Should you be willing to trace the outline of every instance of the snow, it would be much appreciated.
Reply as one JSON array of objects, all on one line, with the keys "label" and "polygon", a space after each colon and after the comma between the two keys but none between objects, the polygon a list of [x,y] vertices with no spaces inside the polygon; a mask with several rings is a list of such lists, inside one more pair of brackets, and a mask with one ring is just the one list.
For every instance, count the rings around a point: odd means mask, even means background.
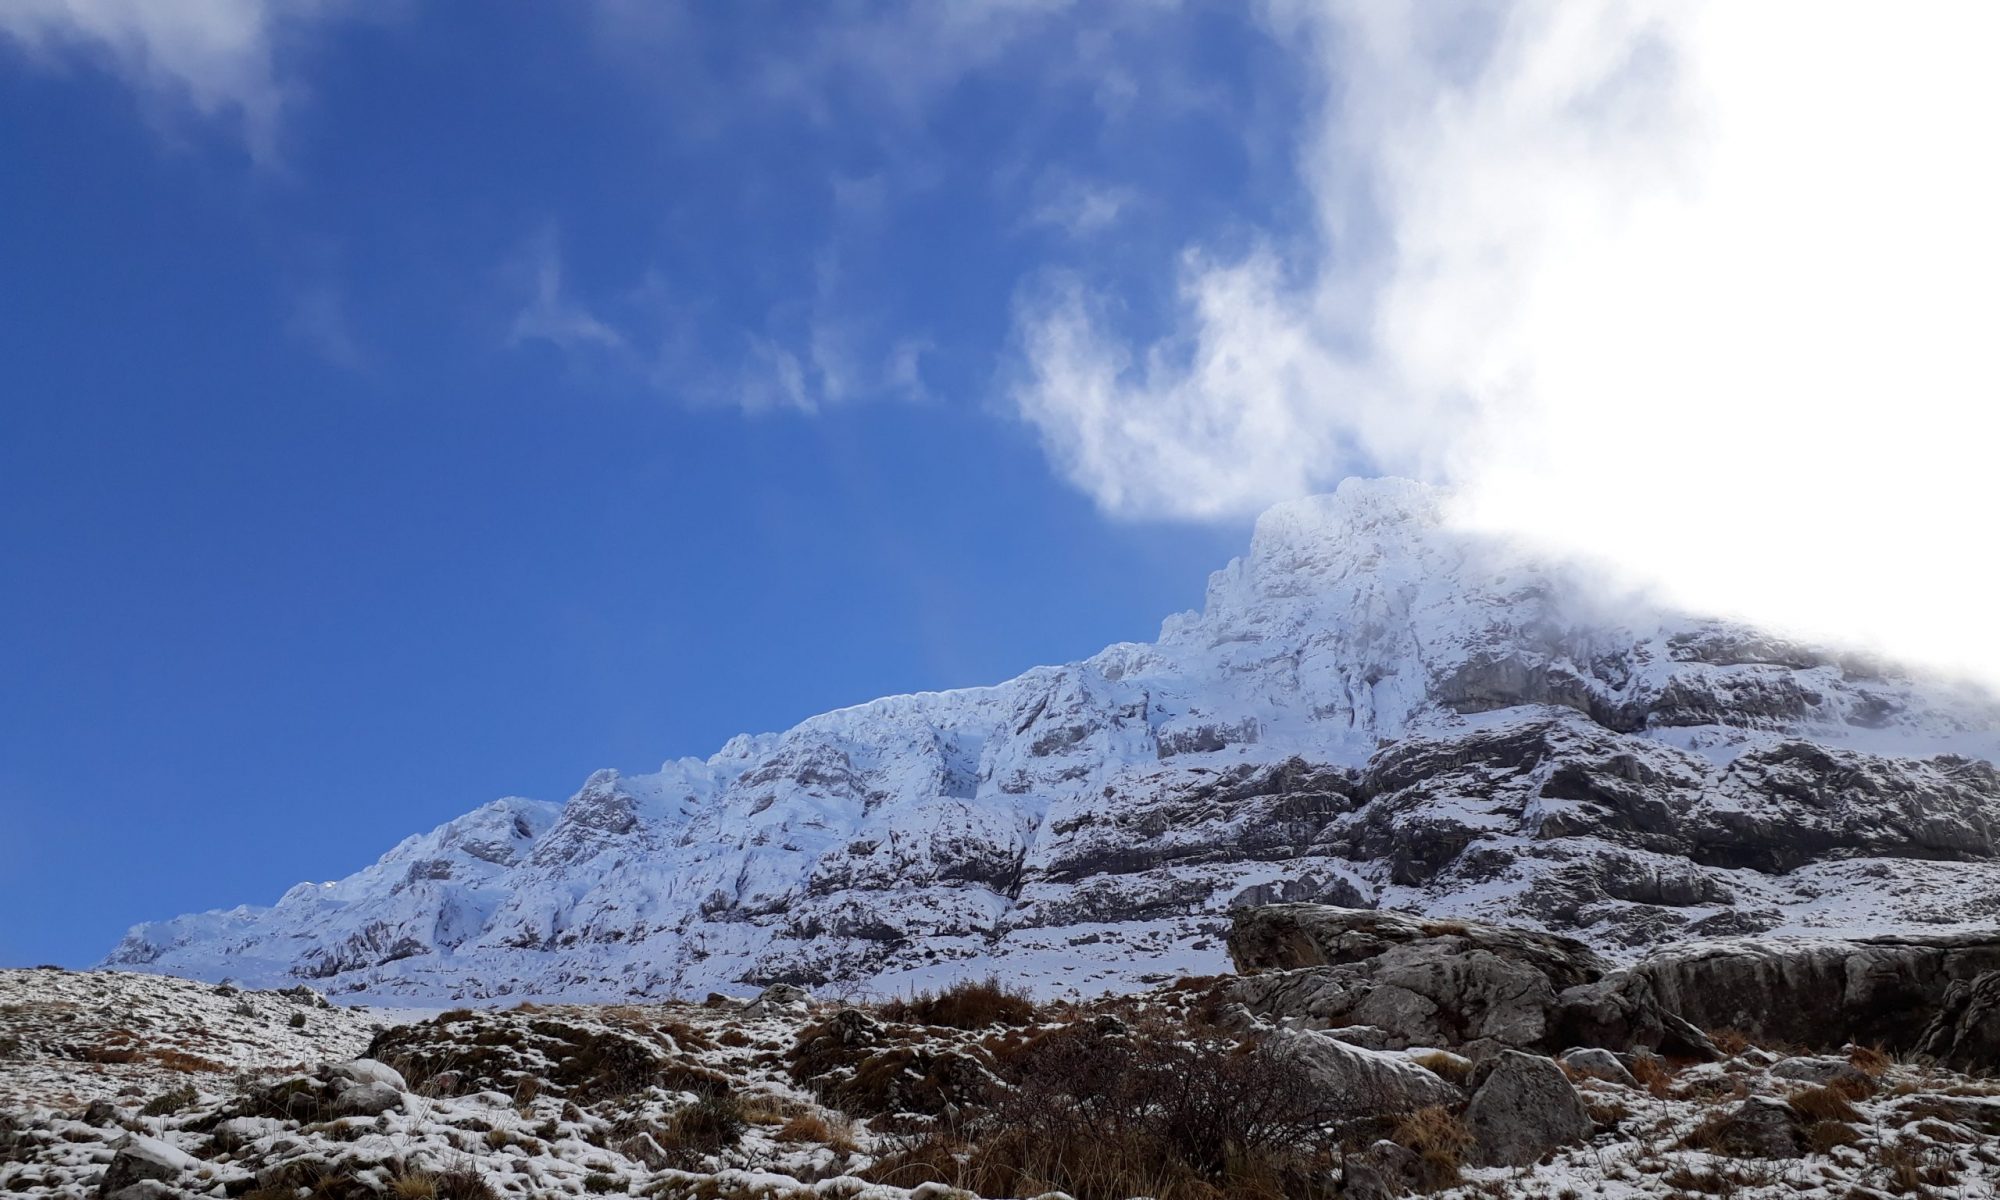
[{"label": "snow", "polygon": [[[1142,839],[1192,852],[1217,826],[1133,830],[1120,823],[1155,797],[1293,758],[1328,767],[1357,766],[1400,738],[1462,736],[1548,715],[1512,700],[1543,685],[1613,710],[1692,684],[1751,713],[1766,693],[1818,697],[1798,718],[1640,729],[1630,737],[1688,751],[1721,777],[1745,752],[1793,736],[1880,754],[1997,756],[2000,719],[1990,697],[1902,675],[1866,670],[1722,623],[1603,599],[1589,570],[1445,527],[1434,494],[1407,480],[1348,481],[1336,493],[1278,505],[1258,520],[1248,553],[1211,576],[1203,609],[1168,617],[1156,643],[1115,645],[1082,662],[1034,669],[996,686],[890,697],[812,717],[788,731],[735,737],[708,759],[680,758],[649,774],[594,773],[566,805],[505,798],[401,843],[376,863],[329,885],[299,885],[269,908],[244,907],[134,926],[106,965],[274,985],[305,979],[340,997],[408,1003],[740,993],[797,971],[876,991],[1000,969],[1045,993],[1120,988],[1221,963],[1217,931],[1231,896],[1312,870],[1347,880],[1378,903],[1466,913],[1505,897],[1490,884],[1444,893],[1394,883],[1379,863],[1234,858],[1077,874],[1063,865]],[[1854,896],[1843,907],[1769,880],[1744,880],[1796,925],[1825,920],[1909,928],[1906,899]],[[1439,799],[1437,805],[1504,845],[1528,846],[1503,812]],[[1958,889],[1994,895],[2000,881],[1983,863]],[[1740,647],[1697,662],[1686,646]]]}]

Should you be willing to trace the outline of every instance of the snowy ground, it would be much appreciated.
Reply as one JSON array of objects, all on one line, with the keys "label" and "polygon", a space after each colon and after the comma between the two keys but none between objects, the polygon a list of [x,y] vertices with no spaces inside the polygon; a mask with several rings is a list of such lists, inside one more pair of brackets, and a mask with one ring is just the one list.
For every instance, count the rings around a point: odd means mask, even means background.
[{"label": "snowy ground", "polygon": [[[940,1127],[936,1114],[858,1113],[844,1095],[795,1082],[801,1030],[827,1021],[838,1006],[820,1003],[760,1012],[735,1002],[454,1010],[421,1024],[392,1025],[380,1011],[318,1007],[306,996],[218,992],[214,986],[137,973],[0,971],[0,1196],[95,1197],[107,1172],[160,1163],[171,1184],[144,1184],[128,1196],[303,1197],[533,1197],[617,1195],[907,1200],[956,1194],[909,1164],[909,1150]],[[2000,1083],[1877,1058],[1802,1058],[1742,1046],[1727,1062],[1640,1071],[1641,1084],[1575,1079],[1598,1127],[1593,1139],[1528,1168],[1467,1169],[1450,1197],[1782,1197],[1818,1200],[2000,1196]],[[924,1062],[960,1055],[987,1063],[1030,1031],[923,1027],[876,1020],[894,1036],[885,1051],[919,1054],[889,1085],[925,1097]],[[1723,1119],[1761,1097],[1781,1102],[1802,1141],[1798,1154],[1762,1159],[1728,1147]],[[1042,1023],[1185,1014],[1192,992],[1168,991],[1040,1011]],[[351,1064],[371,1044],[409,1073]],[[1838,1099],[1804,1076],[1841,1081]],[[1429,1062],[1450,1078],[1449,1055]]]}]

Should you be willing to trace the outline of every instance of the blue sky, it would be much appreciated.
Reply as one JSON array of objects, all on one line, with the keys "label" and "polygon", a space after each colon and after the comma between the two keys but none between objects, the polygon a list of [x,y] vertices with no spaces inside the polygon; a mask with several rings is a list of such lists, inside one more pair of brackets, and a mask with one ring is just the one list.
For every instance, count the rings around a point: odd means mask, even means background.
[{"label": "blue sky", "polygon": [[[1264,30],[1225,7],[1102,15],[1018,13],[970,29],[881,7],[801,20],[794,7],[576,5],[414,6],[285,23],[247,4],[248,48],[181,54],[171,36],[17,16],[0,43],[0,503],[8,554],[0,585],[0,806],[5,808],[0,963],[94,961],[132,921],[274,898],[290,883],[353,871],[402,837],[504,793],[562,798],[597,766],[637,769],[882,693],[983,683],[1155,631],[1241,543],[1247,525],[1110,518],[1059,475],[1008,394],[1021,372],[1014,306],[1057,272],[1077,272],[1135,298],[1170,288],[1175,254],[1194,235],[1282,218],[1299,197],[1288,163],[1299,80]],[[1136,298],[1119,317],[1136,329],[1160,318]]]},{"label": "blue sky", "polygon": [[1234,551],[1262,506],[1361,474],[1401,473],[1450,486],[1454,520],[1587,556],[1688,606],[2000,682],[1999,570],[1985,546],[2000,402],[1990,331],[2000,323],[2000,158],[1991,147],[2000,7],[1969,0],[1885,15],[1879,5],[1312,0],[854,0],[814,6],[598,0],[536,5],[407,0],[0,0],[0,915],[0,962],[94,960],[129,922],[248,901],[355,869],[399,838],[506,792],[560,799],[596,766],[636,769],[887,692],[982,683],[1152,632]]}]

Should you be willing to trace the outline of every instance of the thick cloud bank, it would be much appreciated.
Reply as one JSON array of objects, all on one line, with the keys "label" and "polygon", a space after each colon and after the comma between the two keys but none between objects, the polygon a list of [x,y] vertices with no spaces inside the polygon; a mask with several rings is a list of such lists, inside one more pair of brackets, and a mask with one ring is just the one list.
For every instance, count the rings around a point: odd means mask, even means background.
[{"label": "thick cloud bank", "polygon": [[1996,438],[2000,172],[1989,121],[2000,108],[2000,79],[1984,61],[2000,30],[2000,9],[1973,4],[1901,8],[1825,3],[1604,5],[1565,1],[1508,7],[1278,5],[1266,13],[1273,34],[1308,57],[1325,90],[1315,128],[1298,155],[1318,226],[1230,257],[1191,247],[1183,262],[1180,326],[1156,343],[1132,345],[1105,316],[1111,301],[1073,280],[1023,293],[1017,329],[1028,367],[1015,399],[1067,476],[1114,513],[1195,518],[1238,514],[1360,471],[1404,472],[1457,485],[1464,519],[1606,558],[1688,602],[2000,679],[1992,584]]}]

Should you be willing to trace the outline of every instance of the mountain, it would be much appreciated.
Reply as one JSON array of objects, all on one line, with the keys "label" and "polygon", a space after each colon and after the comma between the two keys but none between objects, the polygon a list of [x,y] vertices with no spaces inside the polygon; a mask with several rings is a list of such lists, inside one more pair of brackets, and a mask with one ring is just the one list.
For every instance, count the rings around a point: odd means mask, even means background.
[{"label": "mountain", "polygon": [[1585,569],[1445,525],[1436,494],[1407,480],[1347,481],[1335,493],[1278,505],[1258,520],[1248,554],[1211,576],[1203,609],[1167,618],[1155,643],[1114,645],[1084,662],[1035,669],[994,687],[893,697],[817,716],[784,733],[737,736],[711,758],[672,761],[653,774],[595,773],[565,805],[504,798],[397,846],[375,864],[334,884],[299,884],[270,907],[242,907],[133,927],[105,966],[391,997],[698,995],[783,981],[879,993],[991,970],[1049,990],[1097,991],[1224,969],[1227,911],[1241,904],[1305,899],[1510,921],[1574,934],[1615,955],[1672,939],[1772,931],[1894,932],[1990,921],[2000,906],[2000,707],[1988,693],[1609,594]]}]

